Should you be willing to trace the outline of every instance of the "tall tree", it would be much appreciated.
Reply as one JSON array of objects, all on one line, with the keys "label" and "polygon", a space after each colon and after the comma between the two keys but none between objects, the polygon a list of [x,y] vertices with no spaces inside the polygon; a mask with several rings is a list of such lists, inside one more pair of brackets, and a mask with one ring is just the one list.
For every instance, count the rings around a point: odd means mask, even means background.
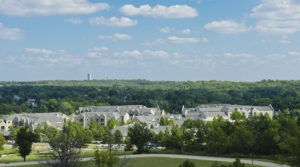
[{"label": "tall tree", "polygon": [[230,126],[228,126],[228,124],[231,125],[220,117],[216,118],[213,118],[215,119],[211,122],[208,122],[207,125],[208,132],[207,133],[207,139],[206,137],[207,143],[207,148],[209,152],[217,154],[223,153],[226,151],[226,147],[228,142],[228,137],[227,133],[232,130],[228,130]]},{"label": "tall tree", "polygon": [[9,136],[8,136],[10,140],[16,140],[17,134],[19,132],[20,128],[21,127],[15,126],[14,125],[10,127],[10,132]]},{"label": "tall tree", "polygon": [[176,125],[177,126],[173,126],[171,130],[171,134],[166,146],[168,148],[174,149],[178,149],[182,150],[183,148],[183,144],[184,142],[182,137],[183,133],[181,128]]},{"label": "tall tree", "polygon": [[300,167],[300,128],[293,133],[294,134],[289,134],[286,139],[282,141],[283,142],[279,144],[281,150],[285,152],[285,154],[283,157],[284,161],[286,161],[289,165],[297,167]]},{"label": "tall tree", "polygon": [[148,129],[147,124],[143,123],[136,123],[134,126],[129,128],[128,131],[128,136],[130,140],[130,143],[136,145],[138,150],[136,151],[139,153],[141,153],[147,150],[146,144],[150,141],[151,137],[151,131]]},{"label": "tall tree", "polygon": [[240,153],[247,154],[252,153],[252,150],[254,141],[254,137],[251,131],[243,126],[237,126],[234,131],[229,138],[228,142],[229,144],[229,151],[233,153]]},{"label": "tall tree", "polygon": [[274,121],[267,115],[258,115],[260,116],[251,117],[246,121],[245,122],[246,125],[249,130],[253,132],[254,137],[253,150],[255,154],[262,155],[267,155],[274,154],[279,150],[278,146],[279,142],[278,140],[280,139],[278,131],[279,131],[279,125]]},{"label": "tall tree", "polygon": [[123,143],[124,139],[123,141],[123,136],[120,130],[116,130],[114,134],[114,140],[116,144],[120,144]]},{"label": "tall tree", "polygon": [[3,148],[4,143],[5,145],[5,143],[4,139],[5,141],[3,134],[0,133],[0,150],[4,149]]},{"label": "tall tree", "polygon": [[23,127],[21,128],[20,128],[17,134],[16,139],[16,143],[18,147],[18,151],[21,157],[22,156],[24,160],[25,162],[26,160],[26,156],[30,154],[32,150],[32,143],[38,141],[39,137],[38,135],[29,131],[27,127]]},{"label": "tall tree", "polygon": [[235,111],[232,112],[230,116],[230,118],[236,122],[237,123],[238,123],[242,120],[246,118],[244,114],[242,114],[239,112],[235,110]]},{"label": "tall tree", "polygon": [[103,126],[99,124],[94,120],[92,120],[89,125],[89,129],[92,133],[93,135],[93,139],[99,141],[104,141],[105,139],[105,137],[107,133],[108,132],[107,127]]},{"label": "tall tree", "polygon": [[84,146],[92,140],[92,135],[88,129],[85,129],[80,125],[76,123],[72,122],[67,122],[63,127],[62,131],[59,131],[55,136],[51,137],[49,142],[53,155],[53,159],[49,164],[50,166],[61,167],[75,167],[79,166],[81,148]]}]

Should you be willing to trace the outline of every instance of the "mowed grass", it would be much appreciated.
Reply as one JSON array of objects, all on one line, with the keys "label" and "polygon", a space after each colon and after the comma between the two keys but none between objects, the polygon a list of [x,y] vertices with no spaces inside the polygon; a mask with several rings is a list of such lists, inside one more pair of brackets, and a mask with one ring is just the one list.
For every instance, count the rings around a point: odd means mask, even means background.
[{"label": "mowed grass", "polygon": [[[186,160],[185,159],[175,158],[164,158],[156,157],[152,157],[150,158],[138,158],[130,159],[130,163],[132,164],[132,167],[177,167],[182,163]],[[211,167],[214,162],[215,161],[200,160],[188,159],[191,161],[195,163],[196,167]],[[246,167],[258,167],[260,166],[251,165],[246,164]],[[227,165],[230,163],[224,162],[218,162],[218,164],[223,164]]]},{"label": "mowed grass", "polygon": [[[132,165],[132,167],[177,167],[186,159],[168,158],[150,157],[152,158],[140,158],[130,159],[130,161]],[[189,160],[195,163],[196,167],[211,167],[211,166],[213,163],[213,161],[197,160]],[[224,164],[229,164],[227,163],[221,163]]]},{"label": "mowed grass", "polygon": [[[15,148],[6,148],[2,150],[0,150],[0,155],[2,155],[0,158],[0,163],[18,162],[22,162],[23,160],[23,159],[20,155],[19,157],[18,150]],[[26,161],[34,161],[47,160],[51,159],[52,155],[49,151],[50,150],[42,150],[36,151],[38,150],[34,150],[26,157]],[[81,152],[81,156],[84,157],[91,157],[94,155],[94,151],[96,150],[91,149],[89,150],[82,150]]]},{"label": "mowed grass", "polygon": [[[32,153],[26,157],[26,161],[34,161],[45,160],[50,159],[51,155],[49,152],[44,152],[32,151],[34,152],[30,152]],[[13,152],[15,153],[6,153],[5,156],[4,156],[0,158],[0,163],[17,162],[22,162],[23,160],[24,159],[20,156],[19,156],[17,152]]]},{"label": "mowed grass", "polygon": [[[128,159],[130,165],[127,167],[179,167],[179,165],[186,159],[170,158],[164,158],[154,157],[148,158],[136,158]],[[214,163],[213,161],[199,160],[189,160],[195,163],[196,167],[212,167],[210,166]],[[95,167],[94,163],[90,161],[88,162],[82,162],[82,165],[86,167]],[[28,167],[41,167],[46,166],[41,164],[42,165],[35,165],[25,166]],[[246,167],[258,167],[260,166],[250,165],[246,165]],[[224,162],[217,162],[220,164],[228,164],[230,163]]]}]

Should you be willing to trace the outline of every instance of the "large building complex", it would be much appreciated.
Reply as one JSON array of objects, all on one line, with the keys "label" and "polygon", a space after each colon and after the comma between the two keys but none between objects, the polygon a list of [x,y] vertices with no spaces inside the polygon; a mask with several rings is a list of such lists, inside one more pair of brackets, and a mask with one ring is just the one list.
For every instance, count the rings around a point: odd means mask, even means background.
[{"label": "large building complex", "polygon": [[116,127],[120,129],[124,132],[127,132],[128,124],[140,122],[145,123],[155,132],[165,128],[165,127],[160,126],[160,120],[163,116],[165,119],[172,120],[176,124],[180,126],[186,119],[193,119],[195,120],[200,119],[204,121],[211,121],[216,117],[222,117],[223,119],[231,121],[231,114],[235,111],[245,115],[245,117],[249,117],[268,114],[272,118],[274,115],[274,110],[272,106],[247,106],[241,105],[219,104],[206,104],[204,105],[200,105],[194,108],[185,108],[183,105],[181,113],[176,115],[172,114],[165,114],[165,112],[158,107],[154,108],[149,108],[145,106],[141,105],[106,106],[95,106],[79,107],[76,114],[68,116],[61,113],[37,113],[19,114],[5,115],[0,122],[1,132],[6,135],[9,134],[10,128],[12,126],[26,126],[33,131],[40,125],[42,126],[46,124],[53,127],[60,129],[63,127],[65,121],[71,120],[77,122],[86,128],[90,125],[91,121],[94,121],[101,125],[106,126],[109,120],[116,120],[121,125],[125,126]]},{"label": "large building complex", "polygon": [[219,116],[223,118],[223,119],[230,120],[232,112],[236,111],[242,114],[246,117],[257,116],[260,114],[267,114],[272,118],[274,115],[274,110],[272,106],[271,105],[267,106],[252,106],[240,105],[220,104],[206,104],[204,105],[200,105],[195,108],[185,108],[183,105],[182,112],[182,116],[187,119],[201,119],[205,121],[212,121],[215,117]]},{"label": "large building complex", "polygon": [[54,127],[58,129],[62,129],[63,126],[65,121],[70,120],[70,117],[64,114],[60,113],[27,113],[25,114],[19,114],[5,115],[1,121],[0,119],[1,132],[7,135],[9,131],[11,126],[26,126],[32,131],[34,131],[39,125],[42,126],[46,124],[50,126]]}]

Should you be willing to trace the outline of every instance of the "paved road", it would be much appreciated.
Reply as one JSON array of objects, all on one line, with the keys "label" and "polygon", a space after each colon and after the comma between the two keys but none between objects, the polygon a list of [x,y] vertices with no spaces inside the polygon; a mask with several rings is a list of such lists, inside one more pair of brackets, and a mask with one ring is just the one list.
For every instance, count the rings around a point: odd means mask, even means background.
[{"label": "paved road", "polygon": [[[232,158],[215,157],[207,156],[199,156],[185,155],[167,154],[140,154],[138,155],[129,155],[125,156],[128,158],[132,158],[151,157],[161,157],[172,158],[191,159],[206,160],[215,161],[232,162],[236,159]],[[30,161],[26,162],[22,162],[6,163],[0,163],[0,167],[7,166],[16,166],[33,165],[45,162],[46,161]],[[286,165],[276,164],[276,163],[260,161],[254,160],[253,163],[254,165],[258,165],[268,167],[289,167]],[[252,161],[247,159],[241,159],[241,162],[248,164],[252,164]],[[92,159],[93,158],[83,158],[82,161],[88,161]],[[124,156],[119,156],[122,158],[126,157],[123,155]]]}]

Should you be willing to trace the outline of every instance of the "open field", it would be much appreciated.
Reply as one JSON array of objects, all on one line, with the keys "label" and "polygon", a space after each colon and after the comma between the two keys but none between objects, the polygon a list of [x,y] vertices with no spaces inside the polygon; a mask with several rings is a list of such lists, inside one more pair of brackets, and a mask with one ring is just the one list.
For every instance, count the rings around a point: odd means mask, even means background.
[{"label": "open field", "polygon": [[[148,158],[136,158],[128,159],[130,164],[130,167],[172,167],[176,167],[184,161],[184,159],[174,158],[164,158],[150,157],[152,158],[146,157]],[[196,164],[196,167],[212,167],[210,166],[214,163],[213,161],[199,160],[190,160]],[[94,164],[90,161],[86,161],[88,162],[82,162],[84,167],[94,167]],[[41,167],[45,165],[40,164],[42,165],[34,165],[24,166],[27,167]],[[258,167],[260,166],[250,165],[246,165],[246,167]],[[223,163],[220,162],[219,164],[229,164],[225,162]]]},{"label": "open field", "polygon": [[[211,166],[213,162],[217,159],[221,162],[225,164],[234,161],[233,158],[229,158],[202,156],[185,155],[175,154],[132,154],[132,152],[127,152],[127,157],[130,161],[131,167],[139,167],[141,166],[146,167],[151,165],[151,167],[158,167],[162,166],[167,167],[176,167],[186,159],[190,159],[198,166],[204,167]],[[17,150],[10,145],[6,145],[5,149],[0,151],[1,158],[0,159],[0,166],[15,165],[24,166],[28,165],[37,167],[42,166],[46,166],[33,161],[38,161],[49,160],[51,157],[51,153],[49,152],[48,145],[44,143],[35,143],[33,149],[32,153],[26,158],[28,162],[30,161],[34,163],[27,163],[26,165],[18,164],[12,164],[15,162],[23,162],[23,158],[18,155]],[[94,154],[95,149],[105,149],[93,144],[89,144],[86,148],[82,149],[81,154],[84,162],[81,163],[85,164],[82,166],[95,166],[91,160]],[[258,164],[264,166],[271,166],[268,164],[256,163],[260,161],[254,160],[257,161],[253,164]],[[243,158],[243,161],[247,163],[252,163],[248,160]],[[124,155],[124,152],[119,152],[118,155]]]},{"label": "open field", "polygon": [[[49,147],[47,143],[34,143],[33,146],[33,150],[26,158],[27,161],[33,161],[46,160],[50,159],[51,155],[49,151]],[[18,155],[17,149],[14,148],[10,145],[5,145],[5,149],[1,150],[0,151],[0,155],[1,155],[0,159],[0,163],[15,162],[22,162],[23,160],[23,158],[22,157]],[[81,150],[81,156],[84,157],[92,157],[94,154],[95,149],[103,149],[105,148],[98,147],[94,144],[87,144],[89,145],[85,148]]]}]

